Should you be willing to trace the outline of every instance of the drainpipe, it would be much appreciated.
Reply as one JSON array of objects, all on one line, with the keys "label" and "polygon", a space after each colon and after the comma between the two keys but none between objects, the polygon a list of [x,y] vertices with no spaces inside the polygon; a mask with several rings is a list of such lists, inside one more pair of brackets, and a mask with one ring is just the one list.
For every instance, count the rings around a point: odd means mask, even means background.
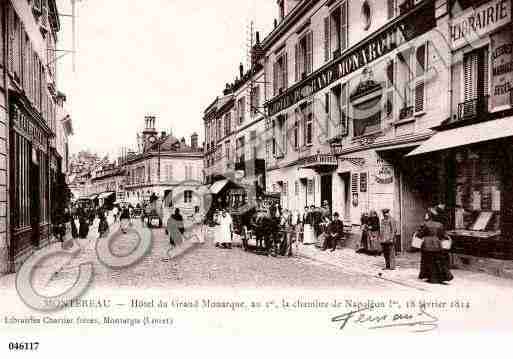
[{"label": "drainpipe", "polygon": [[9,49],[8,32],[9,32],[8,19],[9,1],[5,0],[1,4],[3,12],[3,52],[3,81],[6,109],[6,133],[7,131],[6,140],[6,193],[7,191],[6,200],[6,245],[8,253],[7,266],[7,271],[12,274],[15,270],[13,247],[11,241],[11,214],[12,210],[11,205],[11,183],[10,136],[11,128],[10,117],[8,82],[8,76],[7,72],[8,64],[8,53]]}]

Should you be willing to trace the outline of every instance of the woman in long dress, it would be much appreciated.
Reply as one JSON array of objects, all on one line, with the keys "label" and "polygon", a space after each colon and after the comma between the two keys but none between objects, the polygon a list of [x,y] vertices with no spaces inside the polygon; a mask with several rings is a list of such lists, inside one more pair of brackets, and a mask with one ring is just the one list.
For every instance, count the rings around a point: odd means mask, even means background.
[{"label": "woman in long dress", "polygon": [[79,237],[83,239],[87,238],[89,231],[89,224],[88,219],[84,216],[86,215],[81,215],[79,218]]},{"label": "woman in long dress", "polygon": [[204,243],[205,241],[205,236],[204,219],[204,215],[200,212],[200,207],[196,206],[195,208],[195,212],[193,215],[193,227],[192,234],[193,240],[197,241],[199,243]]},{"label": "woman in long dress", "polygon": [[430,283],[444,284],[444,282],[450,281],[454,278],[450,270],[449,264],[441,244],[442,241],[447,239],[444,226],[440,223],[436,217],[436,212],[432,210],[429,210],[425,217],[425,222],[421,227],[416,235],[423,239],[423,243],[421,249],[421,261],[419,279],[426,279]]},{"label": "woman in long dress", "polygon": [[375,210],[371,210],[369,213],[367,228],[368,230],[367,234],[368,246],[368,250],[370,254],[377,255],[381,255],[382,249],[379,237],[380,231],[380,221],[377,213]]},{"label": "woman in long dress", "polygon": [[232,247],[232,219],[230,214],[225,210],[224,210],[221,217],[220,224],[221,243],[223,247],[231,249]]},{"label": "woman in long dress", "polygon": [[315,237],[313,225],[314,219],[314,214],[312,209],[308,209],[306,213],[305,218],[304,229],[303,227],[304,234],[303,243],[306,244],[313,244],[316,242]]}]

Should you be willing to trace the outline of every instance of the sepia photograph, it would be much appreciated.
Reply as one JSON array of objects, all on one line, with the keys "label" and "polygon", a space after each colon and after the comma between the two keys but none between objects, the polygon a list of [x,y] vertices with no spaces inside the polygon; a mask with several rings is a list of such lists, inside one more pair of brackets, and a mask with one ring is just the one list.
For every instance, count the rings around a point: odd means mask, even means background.
[{"label": "sepia photograph", "polygon": [[0,350],[9,356],[21,352],[61,354],[53,339],[59,338],[71,346],[85,334],[122,341],[128,357],[139,347],[130,335],[148,342],[169,336],[286,337],[362,338],[385,335],[470,335],[486,331],[510,335],[513,331],[513,36],[512,0],[224,0],[196,2],[177,0],[0,0]]}]

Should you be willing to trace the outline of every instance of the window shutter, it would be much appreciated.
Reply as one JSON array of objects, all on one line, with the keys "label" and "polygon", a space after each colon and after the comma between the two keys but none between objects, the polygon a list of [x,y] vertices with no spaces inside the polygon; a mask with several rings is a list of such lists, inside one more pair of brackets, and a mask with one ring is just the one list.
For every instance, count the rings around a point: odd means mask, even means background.
[{"label": "window shutter", "polygon": [[473,53],[472,53],[465,56],[464,63],[464,100],[467,101],[471,100],[475,98],[474,89],[474,77],[473,70],[477,61],[477,56]]},{"label": "window shutter", "polygon": [[346,49],[347,45],[347,17],[348,13],[347,8],[347,1],[345,1],[341,6],[341,52]]},{"label": "window shutter", "polygon": [[306,70],[307,74],[310,74],[313,70],[313,33],[311,30],[307,35],[307,51],[306,62],[307,60]]},{"label": "window shutter", "polygon": [[277,63],[276,61],[273,65],[273,91],[275,97],[278,93],[278,68]]},{"label": "window shutter", "polygon": [[488,77],[489,75],[488,52],[486,48],[481,50],[479,55],[478,68],[478,83],[477,96],[482,97],[488,95]]},{"label": "window shutter", "polygon": [[416,49],[416,70],[415,93],[415,112],[420,112],[424,110],[425,89],[424,76],[426,69],[426,59],[427,55],[426,46],[425,44]]},{"label": "window shutter", "polygon": [[300,76],[299,57],[299,44],[298,42],[295,46],[295,80],[296,82],[300,80]]},{"label": "window shutter", "polygon": [[328,17],[324,18],[324,53],[325,61],[329,61],[330,57],[330,19],[331,18]]},{"label": "window shutter", "polygon": [[283,65],[283,89],[285,90],[288,86],[288,54],[286,53],[282,56],[284,56]]},{"label": "window shutter", "polygon": [[339,130],[341,135],[343,136],[347,135],[348,131],[348,127],[347,108],[347,93],[348,83],[344,83],[341,87],[340,116]]},{"label": "window shutter", "polygon": [[388,19],[392,19],[393,18],[395,14],[394,9],[394,4],[395,0],[387,0],[387,17]]},{"label": "window shutter", "polygon": [[424,81],[423,79],[421,80],[417,80],[415,88],[415,112],[420,112],[424,110],[424,92],[425,90]]}]

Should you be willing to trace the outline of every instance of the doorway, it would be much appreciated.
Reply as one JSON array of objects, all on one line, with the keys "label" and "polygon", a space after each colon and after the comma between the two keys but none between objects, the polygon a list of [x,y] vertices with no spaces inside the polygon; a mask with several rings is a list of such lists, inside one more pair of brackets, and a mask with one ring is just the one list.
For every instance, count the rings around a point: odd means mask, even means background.
[{"label": "doorway", "polygon": [[333,181],[331,173],[330,175],[325,175],[321,176],[321,205],[326,201],[327,201],[331,210],[333,209],[333,191],[332,193],[333,185]]},{"label": "doorway", "polygon": [[[30,213],[32,234],[31,239],[32,245],[39,248],[40,240],[40,221],[41,213],[40,190],[40,162],[39,153],[36,154],[32,153],[33,158],[30,162],[30,176],[29,180],[30,196]],[[37,162],[33,161],[36,160]]]}]

